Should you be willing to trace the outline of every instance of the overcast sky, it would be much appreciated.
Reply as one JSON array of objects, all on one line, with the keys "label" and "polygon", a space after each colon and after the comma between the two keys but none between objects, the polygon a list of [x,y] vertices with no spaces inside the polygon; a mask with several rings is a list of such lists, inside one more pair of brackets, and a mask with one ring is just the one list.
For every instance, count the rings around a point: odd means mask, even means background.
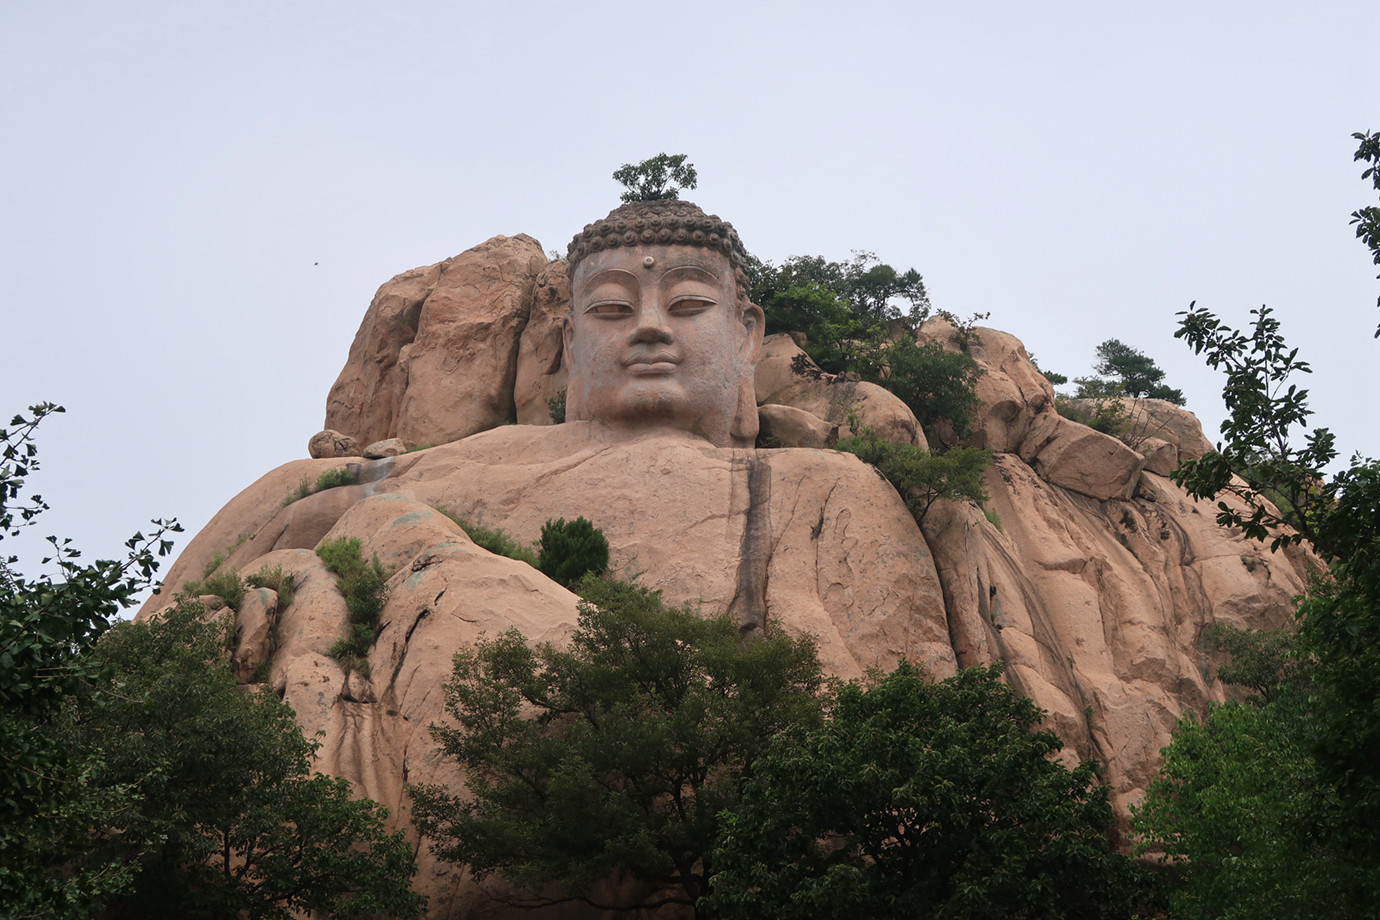
[{"label": "overcast sky", "polygon": [[1380,27],[1374,2],[955,3],[901,2],[490,3],[166,2],[0,0],[0,300],[4,313],[0,414],[48,399],[69,409],[42,427],[40,488],[53,507],[38,529],[70,536],[88,557],[109,556],[152,516],[177,516],[194,533],[233,495],[274,466],[306,455],[307,438],[322,428],[326,396],[375,288],[400,271],[442,260],[497,234],[530,233],[552,250],[618,203],[612,170],[663,151],[688,153],[701,179],[690,199],[733,222],[754,254],[776,261],[797,253],[843,258],[857,248],[923,274],[935,305],[1018,335],[1048,370],[1087,375],[1097,343],[1114,336],[1152,355],[1216,438],[1221,381],[1173,337],[1175,314],[1194,300],[1243,325],[1250,309],[1269,303],[1316,372],[1308,380],[1318,423],[1334,428],[1343,452],[1380,456],[1374,393],[1379,358],[1376,270],[1348,223],[1350,211],[1377,201],[1353,159],[1352,132],[1380,127]]}]

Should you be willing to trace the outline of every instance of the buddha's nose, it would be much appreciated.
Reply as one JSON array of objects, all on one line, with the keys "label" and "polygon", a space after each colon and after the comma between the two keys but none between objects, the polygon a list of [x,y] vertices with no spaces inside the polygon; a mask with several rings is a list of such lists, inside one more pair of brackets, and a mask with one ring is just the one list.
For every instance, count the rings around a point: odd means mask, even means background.
[{"label": "buddha's nose", "polygon": [[668,322],[668,317],[663,305],[658,298],[653,296],[643,300],[638,309],[636,324],[629,337],[630,343],[658,342],[671,343],[674,337]]}]

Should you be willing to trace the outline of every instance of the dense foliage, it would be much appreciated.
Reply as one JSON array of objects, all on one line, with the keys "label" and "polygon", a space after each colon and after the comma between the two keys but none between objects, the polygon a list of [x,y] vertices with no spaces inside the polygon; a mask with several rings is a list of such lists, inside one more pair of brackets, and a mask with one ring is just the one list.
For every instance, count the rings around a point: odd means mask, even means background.
[{"label": "dense foliage", "polygon": [[120,623],[92,651],[105,672],[95,694],[65,713],[62,739],[69,750],[99,758],[89,777],[96,786],[127,790],[125,807],[102,816],[71,860],[80,867],[130,867],[132,880],[124,890],[105,899],[104,918],[221,918],[235,915],[286,920],[308,910],[338,918],[380,912],[398,916],[418,916],[425,902],[409,886],[416,865],[402,832],[384,833],[385,809],[368,799],[355,800],[346,781],[310,771],[317,744],[304,739],[291,710],[271,689],[241,693],[228,660],[229,622],[185,601],[156,621]]},{"label": "dense foliage", "polygon": [[898,491],[917,523],[921,523],[934,501],[940,498],[981,503],[987,499],[982,475],[991,462],[991,450],[956,446],[940,454],[911,444],[901,444],[881,439],[872,428],[860,427],[853,436],[842,439],[836,444],[836,449],[851,453],[875,467]]},{"label": "dense foliage", "polygon": [[465,768],[470,796],[434,786],[411,786],[416,823],[439,857],[466,865],[480,880],[497,872],[517,888],[519,903],[536,904],[570,899],[612,909],[680,904],[692,907],[706,891],[721,811],[736,804],[742,780],[770,738],[786,727],[816,720],[821,672],[811,642],[774,633],[746,643],[731,616],[704,618],[689,609],[666,608],[656,593],[625,583],[587,578],[581,586],[580,624],[568,649],[530,648],[516,630],[456,655],[453,679],[446,687],[446,707],[455,724],[432,726],[445,753]]},{"label": "dense foliage", "polygon": [[821,726],[797,726],[779,735],[756,765],[739,804],[726,814],[708,905],[715,916],[759,920],[807,917],[930,918],[1092,918],[1129,916],[1142,884],[1136,869],[1111,846],[1113,815],[1093,762],[1070,770],[1051,757],[1063,745],[1053,733],[1034,729],[1043,713],[1000,680],[1000,668],[966,670],[936,683],[904,663],[870,688],[853,683],[840,687]]},{"label": "dense foliage", "polygon": [[693,190],[697,185],[697,175],[693,165],[688,162],[686,154],[670,155],[662,153],[636,164],[625,164],[613,173],[613,179],[626,188],[619,198],[623,203],[679,198],[680,190]]},{"label": "dense foliage", "polygon": [[[1327,429],[1308,429],[1308,393],[1290,378],[1311,370],[1284,341],[1278,320],[1262,306],[1249,330],[1239,332],[1196,305],[1185,313],[1178,333],[1212,366],[1228,373],[1224,396],[1228,410],[1220,452],[1182,466],[1175,477],[1194,497],[1212,499],[1225,490],[1243,501],[1244,511],[1219,500],[1216,519],[1276,548],[1307,539],[1329,565],[1300,604],[1296,646],[1284,639],[1272,643],[1290,651],[1274,674],[1256,664],[1234,674],[1264,691],[1257,704],[1215,707],[1202,723],[1186,719],[1165,752],[1166,766],[1135,819],[1147,846],[1187,860],[1186,886],[1175,894],[1175,910],[1187,917],[1252,916],[1343,918],[1380,916],[1380,711],[1380,481],[1380,461],[1354,457],[1348,469],[1329,477],[1327,470],[1336,457],[1335,439]],[[1373,138],[1363,134],[1356,159],[1380,159]]]},{"label": "dense foliage", "polygon": [[981,372],[973,358],[963,351],[946,350],[941,343],[916,344],[914,331],[930,314],[931,306],[921,275],[913,268],[903,272],[879,261],[874,253],[856,252],[851,260],[836,263],[819,256],[795,256],[779,265],[753,260],[751,297],[766,313],[766,332],[804,332],[804,350],[815,367],[801,366],[797,371],[808,374],[845,374],[885,387],[904,401],[927,432],[943,421],[960,440],[970,434],[973,417],[980,403],[973,390]]},{"label": "dense foliage", "polygon": [[537,568],[553,580],[568,587],[576,585],[588,574],[599,575],[607,569],[609,560],[609,546],[605,535],[584,517],[578,517],[570,522],[563,518],[544,522],[539,540]]},{"label": "dense foliage", "polygon": [[[372,802],[351,800],[347,784],[308,771],[313,744],[304,741],[288,707],[272,695],[241,694],[229,667],[226,628],[190,603],[157,621],[111,627],[112,618],[146,589],[177,525],[157,523],[153,535],[131,538],[126,559],[82,565],[68,541],[51,538],[54,575],[26,576],[13,554],[0,563],[0,914],[8,918],[169,917],[285,917],[310,908],[341,918],[371,911],[416,916],[422,901],[410,892],[411,853],[401,836],[381,833],[382,810]],[[39,496],[25,496],[25,480],[37,467],[33,434],[39,420],[60,408],[41,404],[0,433],[0,537],[13,537],[47,508]]]},{"label": "dense foliage", "polygon": [[[0,905],[12,916],[88,916],[91,904],[128,883],[130,873],[120,866],[75,866],[57,872],[61,857],[84,844],[91,823],[127,802],[126,790],[93,782],[100,758],[70,751],[55,727],[58,714],[69,702],[89,696],[102,668],[88,652],[120,611],[133,605],[151,582],[160,558],[172,549],[166,534],[182,529],[174,522],[155,521],[151,535],[135,534],[126,544],[126,558],[83,563],[70,541],[49,537],[49,556],[39,564],[56,570],[35,576],[27,573],[17,554],[0,556]],[[47,403],[33,406],[28,415],[16,415],[0,434],[0,540],[16,537],[49,507],[39,495],[26,493],[26,479],[39,468],[35,432],[42,419],[64,409]]]}]

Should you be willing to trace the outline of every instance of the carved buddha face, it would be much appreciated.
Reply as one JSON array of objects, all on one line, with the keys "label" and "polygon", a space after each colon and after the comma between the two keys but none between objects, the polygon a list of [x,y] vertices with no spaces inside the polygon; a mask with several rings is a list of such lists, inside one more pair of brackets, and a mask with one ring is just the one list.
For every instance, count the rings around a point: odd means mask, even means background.
[{"label": "carved buddha face", "polygon": [[695,434],[719,446],[743,445],[744,433],[733,421],[746,410],[756,414],[750,382],[763,334],[763,316],[759,307],[740,300],[732,264],[723,253],[693,246],[657,244],[622,247],[595,252],[580,261],[572,281],[572,308],[564,333],[570,372],[568,419],[590,419],[623,429],[671,428]]}]

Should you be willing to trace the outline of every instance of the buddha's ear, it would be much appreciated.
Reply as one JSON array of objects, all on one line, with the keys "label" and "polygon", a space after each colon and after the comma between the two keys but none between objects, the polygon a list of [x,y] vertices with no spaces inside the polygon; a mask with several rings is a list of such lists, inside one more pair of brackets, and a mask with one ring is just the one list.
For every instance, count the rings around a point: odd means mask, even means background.
[{"label": "buddha's ear", "polygon": [[761,350],[764,337],[765,318],[763,310],[755,304],[749,302],[743,308],[741,314],[741,321],[745,329],[746,334],[740,353],[745,363],[754,364],[758,360]]}]

